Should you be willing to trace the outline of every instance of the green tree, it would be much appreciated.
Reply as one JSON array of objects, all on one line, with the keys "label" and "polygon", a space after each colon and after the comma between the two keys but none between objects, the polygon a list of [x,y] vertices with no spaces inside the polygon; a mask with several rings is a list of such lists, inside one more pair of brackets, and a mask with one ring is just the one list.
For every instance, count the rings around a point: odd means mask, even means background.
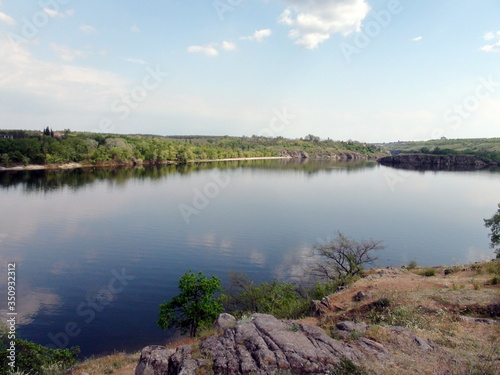
[{"label": "green tree", "polygon": [[190,271],[180,277],[178,287],[181,291],[178,296],[173,297],[171,301],[161,304],[158,325],[163,329],[175,327],[180,329],[184,335],[188,330],[191,337],[195,337],[198,329],[212,323],[223,310],[222,303],[222,297],[216,298],[215,294],[222,291],[220,279],[214,276],[207,278],[201,271],[197,274]]},{"label": "green tree", "polygon": [[[491,233],[489,233],[490,243],[490,247],[493,248],[496,246],[500,245],[500,202],[498,205],[499,208],[495,214],[489,219],[484,219],[485,227],[490,228]],[[500,259],[500,247],[495,250],[496,257]]]}]

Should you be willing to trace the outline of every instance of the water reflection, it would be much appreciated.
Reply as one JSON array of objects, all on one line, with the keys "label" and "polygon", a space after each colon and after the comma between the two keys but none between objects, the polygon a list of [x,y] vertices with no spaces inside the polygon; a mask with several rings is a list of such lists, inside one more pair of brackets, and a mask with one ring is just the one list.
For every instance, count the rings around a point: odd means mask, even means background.
[{"label": "water reflection", "polygon": [[274,172],[287,173],[291,171],[302,173],[309,176],[322,172],[332,173],[340,171],[352,172],[375,167],[377,163],[364,161],[358,162],[340,162],[333,165],[330,160],[321,160],[273,159],[271,160],[237,161],[193,163],[182,165],[154,165],[131,167],[98,168],[94,167],[68,170],[58,170],[6,171],[0,172],[0,187],[7,188],[21,185],[24,192],[29,193],[39,192],[48,193],[67,188],[74,191],[93,184],[99,181],[106,181],[109,185],[118,187],[123,186],[131,179],[152,181],[161,180],[173,174],[186,176],[197,172],[216,168],[223,169],[247,169],[270,170]]}]

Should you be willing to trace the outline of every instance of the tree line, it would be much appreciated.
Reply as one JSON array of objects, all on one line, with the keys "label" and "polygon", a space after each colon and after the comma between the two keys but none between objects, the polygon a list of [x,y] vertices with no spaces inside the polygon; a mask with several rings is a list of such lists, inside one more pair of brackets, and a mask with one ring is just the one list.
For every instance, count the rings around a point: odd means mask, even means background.
[{"label": "tree line", "polygon": [[217,137],[202,136],[180,137],[166,137],[146,135],[123,135],[65,131],[56,133],[47,127],[40,132],[30,131],[0,131],[0,165],[7,167],[17,165],[40,164],[60,164],[73,162],[87,164],[122,164],[165,163],[170,162],[182,164],[190,161],[253,157],[272,157],[281,156],[288,152],[303,151],[313,154],[328,151],[332,153],[349,151],[368,156],[381,151],[376,146],[353,141],[335,141],[328,139],[322,141],[311,135],[301,139],[271,138],[254,136],[250,137],[231,137],[227,136]]}]

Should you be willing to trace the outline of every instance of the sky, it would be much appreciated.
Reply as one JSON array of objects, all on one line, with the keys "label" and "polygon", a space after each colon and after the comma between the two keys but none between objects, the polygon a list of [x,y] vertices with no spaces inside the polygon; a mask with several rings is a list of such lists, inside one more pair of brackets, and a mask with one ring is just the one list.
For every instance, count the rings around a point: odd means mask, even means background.
[{"label": "sky", "polygon": [[297,138],[312,134],[325,139],[379,142],[428,140],[442,137],[455,138],[500,137],[500,2],[496,0],[238,0],[105,0],[42,0],[34,1],[0,0],[0,129],[53,129],[127,134],[263,136]]}]

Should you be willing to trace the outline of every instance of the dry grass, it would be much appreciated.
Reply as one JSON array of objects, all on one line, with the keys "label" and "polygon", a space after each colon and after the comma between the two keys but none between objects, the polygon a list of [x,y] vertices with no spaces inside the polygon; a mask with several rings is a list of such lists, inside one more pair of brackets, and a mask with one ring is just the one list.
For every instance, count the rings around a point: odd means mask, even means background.
[{"label": "dry grass", "polygon": [[78,375],[83,372],[86,372],[92,375],[133,375],[141,353],[128,354],[124,353],[117,353],[99,358],[91,358],[73,367],[66,375]]},{"label": "dry grass", "polygon": [[[394,269],[371,270],[364,279],[358,281],[347,290],[329,297],[331,311],[319,318],[318,324],[329,332],[336,322],[343,320],[361,321],[372,325],[364,336],[382,344],[391,354],[388,360],[368,360],[365,364],[366,369],[375,374],[456,374],[460,375],[485,374],[500,374],[500,285],[491,283],[492,277],[500,272],[500,262],[496,261],[469,266],[435,267],[433,277],[423,276],[428,268],[415,267],[411,271]],[[430,351],[424,350],[387,327],[395,325],[404,326],[418,336],[430,340],[434,348]],[[491,324],[463,321],[463,315],[490,319]],[[353,296],[361,290],[367,297],[363,301],[353,302]]]}]

